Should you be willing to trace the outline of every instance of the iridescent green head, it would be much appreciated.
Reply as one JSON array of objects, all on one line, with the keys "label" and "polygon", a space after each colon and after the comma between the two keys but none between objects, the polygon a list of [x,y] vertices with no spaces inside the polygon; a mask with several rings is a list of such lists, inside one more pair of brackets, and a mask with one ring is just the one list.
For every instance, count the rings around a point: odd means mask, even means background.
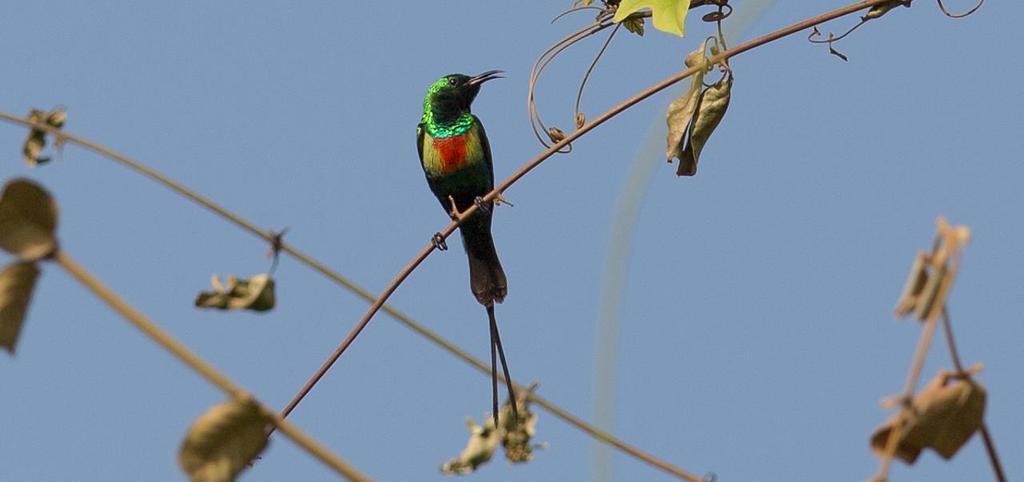
[{"label": "iridescent green head", "polygon": [[481,84],[489,80],[500,78],[501,70],[491,70],[475,76],[469,76],[462,74],[450,74],[442,77],[429,86],[424,103],[424,116],[436,122],[444,122],[456,120],[462,115],[469,112],[471,104],[479,92]]}]

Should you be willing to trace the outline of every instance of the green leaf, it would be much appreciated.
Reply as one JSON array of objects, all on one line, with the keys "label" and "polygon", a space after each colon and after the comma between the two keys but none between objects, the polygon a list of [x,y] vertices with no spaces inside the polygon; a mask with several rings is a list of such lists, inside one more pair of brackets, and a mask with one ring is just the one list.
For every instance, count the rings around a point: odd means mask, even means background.
[{"label": "green leaf", "polygon": [[613,18],[613,22],[622,22],[629,15],[645,8],[650,8],[652,12],[653,25],[657,29],[680,36],[684,36],[684,24],[690,5],[690,0],[622,0],[617,9]]},{"label": "green leaf", "polygon": [[685,146],[680,155],[680,164],[676,174],[682,176],[690,176],[695,175],[701,152],[707,141],[724,116],[730,101],[733,77],[730,71],[723,78],[701,93],[692,124],[688,133]]},{"label": "green leaf", "polygon": [[214,308],[224,310],[248,310],[261,312],[271,310],[275,305],[275,282],[268,274],[260,274],[248,279],[240,279],[230,274],[226,280],[226,285],[221,283],[217,275],[212,275],[211,284],[214,290],[210,292],[202,292],[197,295],[194,306],[202,308]]},{"label": "green leaf", "polygon": [[484,426],[479,425],[470,417],[466,417],[466,425],[469,430],[470,434],[467,444],[458,457],[450,460],[441,466],[440,471],[445,474],[465,475],[474,472],[481,466],[491,460],[497,448],[500,436],[495,428],[492,417],[485,417]]},{"label": "green leaf", "polygon": [[57,219],[57,205],[48,192],[33,181],[19,178],[7,183],[0,197],[0,248],[26,261],[36,260],[48,256],[54,252],[57,246],[55,231]]},{"label": "green leaf", "polygon": [[10,354],[14,354],[16,345],[39,273],[38,269],[33,262],[17,262],[7,266],[0,274],[0,348],[5,348]]},{"label": "green leaf", "polygon": [[231,482],[264,450],[268,443],[266,428],[269,420],[260,410],[259,406],[252,400],[232,400],[213,407],[196,419],[188,431],[179,451],[178,460],[182,469],[193,482]]}]

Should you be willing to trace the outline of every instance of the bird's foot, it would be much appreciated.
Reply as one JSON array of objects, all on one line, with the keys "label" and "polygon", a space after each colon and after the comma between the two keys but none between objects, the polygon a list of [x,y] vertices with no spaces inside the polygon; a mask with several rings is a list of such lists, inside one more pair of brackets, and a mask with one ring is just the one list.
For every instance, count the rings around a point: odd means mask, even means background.
[{"label": "bird's foot", "polygon": [[490,214],[492,208],[484,202],[482,197],[478,196],[474,198],[474,203],[481,213],[485,214]]},{"label": "bird's foot", "polygon": [[495,205],[505,204],[511,207],[515,206],[505,198],[502,193],[498,193],[495,197],[494,201]]},{"label": "bird's foot", "polygon": [[458,208],[455,201],[453,196],[449,195],[448,198],[450,202],[450,209],[449,214],[452,219],[457,221],[460,220],[463,214]]},{"label": "bird's foot", "polygon": [[431,240],[435,248],[441,251],[446,251],[448,248],[444,237],[439,231],[433,235],[432,240]]}]

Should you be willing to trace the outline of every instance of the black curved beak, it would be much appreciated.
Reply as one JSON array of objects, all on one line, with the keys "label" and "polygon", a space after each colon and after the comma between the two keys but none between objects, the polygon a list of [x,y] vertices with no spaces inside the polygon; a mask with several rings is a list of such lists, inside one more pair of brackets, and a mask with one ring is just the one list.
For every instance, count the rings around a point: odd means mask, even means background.
[{"label": "black curved beak", "polygon": [[487,81],[499,78],[505,78],[501,75],[505,71],[497,70],[490,70],[469,78],[468,85],[478,85],[483,83]]}]

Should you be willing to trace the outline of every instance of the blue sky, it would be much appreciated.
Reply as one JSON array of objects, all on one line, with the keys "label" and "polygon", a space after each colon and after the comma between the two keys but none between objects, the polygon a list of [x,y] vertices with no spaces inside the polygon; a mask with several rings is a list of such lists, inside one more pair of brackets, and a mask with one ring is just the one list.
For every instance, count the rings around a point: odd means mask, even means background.
[{"label": "blue sky", "polygon": [[[675,178],[673,165],[663,164],[661,135],[650,131],[672,98],[662,93],[577,141],[572,154],[553,158],[506,193],[515,208],[498,208],[493,233],[510,282],[509,298],[497,311],[512,373],[519,381],[541,381],[540,394],[589,420],[593,417],[601,280],[612,238],[613,211],[635,157],[659,163],[638,218],[622,301],[614,425],[616,435],[695,473],[715,472],[721,480],[864,480],[878,468],[866,439],[887,414],[877,402],[902,388],[920,327],[893,319],[891,311],[915,252],[929,246],[938,214],[974,229],[949,305],[964,362],[986,364],[979,378],[989,389],[987,418],[1011,481],[1024,476],[1021,360],[1024,277],[1021,108],[1020,4],[994,1],[961,22],[947,19],[930,2],[917,2],[861,29],[836,47],[851,58],[846,64],[798,35],[732,60],[736,78],[729,114],[705,150],[696,178]],[[427,84],[445,73],[505,69],[508,79],[487,83],[474,106],[490,137],[498,177],[503,179],[541,150],[529,129],[524,103],[530,66],[538,54],[589,16],[548,24],[563,2],[382,2],[355,9],[347,2],[194,2],[150,3],[44,1],[11,3],[0,18],[1,61],[7,68],[0,110],[19,113],[61,104],[69,110],[67,129],[143,161],[267,228],[290,227],[287,240],[377,293],[447,220],[428,191],[415,156],[414,134]],[[109,160],[70,146],[53,164],[31,171],[19,161],[23,128],[0,127],[0,146],[8,146],[3,178],[26,175],[43,183],[61,202],[60,238],[67,251],[168,331],[273,407],[282,407],[363,313],[367,304],[286,257],[277,271],[279,308],[265,315],[195,311],[191,301],[213,273],[255,274],[268,268],[264,243]],[[188,424],[224,396],[153,345],[54,266],[46,266],[15,357],[0,356],[0,481],[182,480],[175,453]],[[489,380],[381,314],[293,415],[296,424],[378,480],[442,480],[436,468],[465,445],[464,416],[482,417],[490,406]],[[394,305],[485,360],[488,346],[484,312],[468,292],[465,256],[454,248],[430,257],[391,298]],[[589,118],[674,72],[707,29],[690,20],[686,40],[659,33],[617,38],[592,76],[583,103]],[[591,480],[592,440],[542,411],[536,439],[551,444],[525,466],[496,459],[469,480]],[[576,84],[600,43],[596,39],[565,55],[545,75],[537,98],[546,121],[568,130]],[[949,463],[928,452],[911,468],[896,463],[892,480],[989,480],[992,475],[977,437]],[[245,481],[332,480],[332,472],[277,436]],[[755,20],[746,38],[842,5],[838,2],[778,2]],[[617,453],[614,480],[670,480],[662,472]],[[938,338],[925,369],[926,378],[951,364]],[[841,32],[851,20],[825,27]]]}]

